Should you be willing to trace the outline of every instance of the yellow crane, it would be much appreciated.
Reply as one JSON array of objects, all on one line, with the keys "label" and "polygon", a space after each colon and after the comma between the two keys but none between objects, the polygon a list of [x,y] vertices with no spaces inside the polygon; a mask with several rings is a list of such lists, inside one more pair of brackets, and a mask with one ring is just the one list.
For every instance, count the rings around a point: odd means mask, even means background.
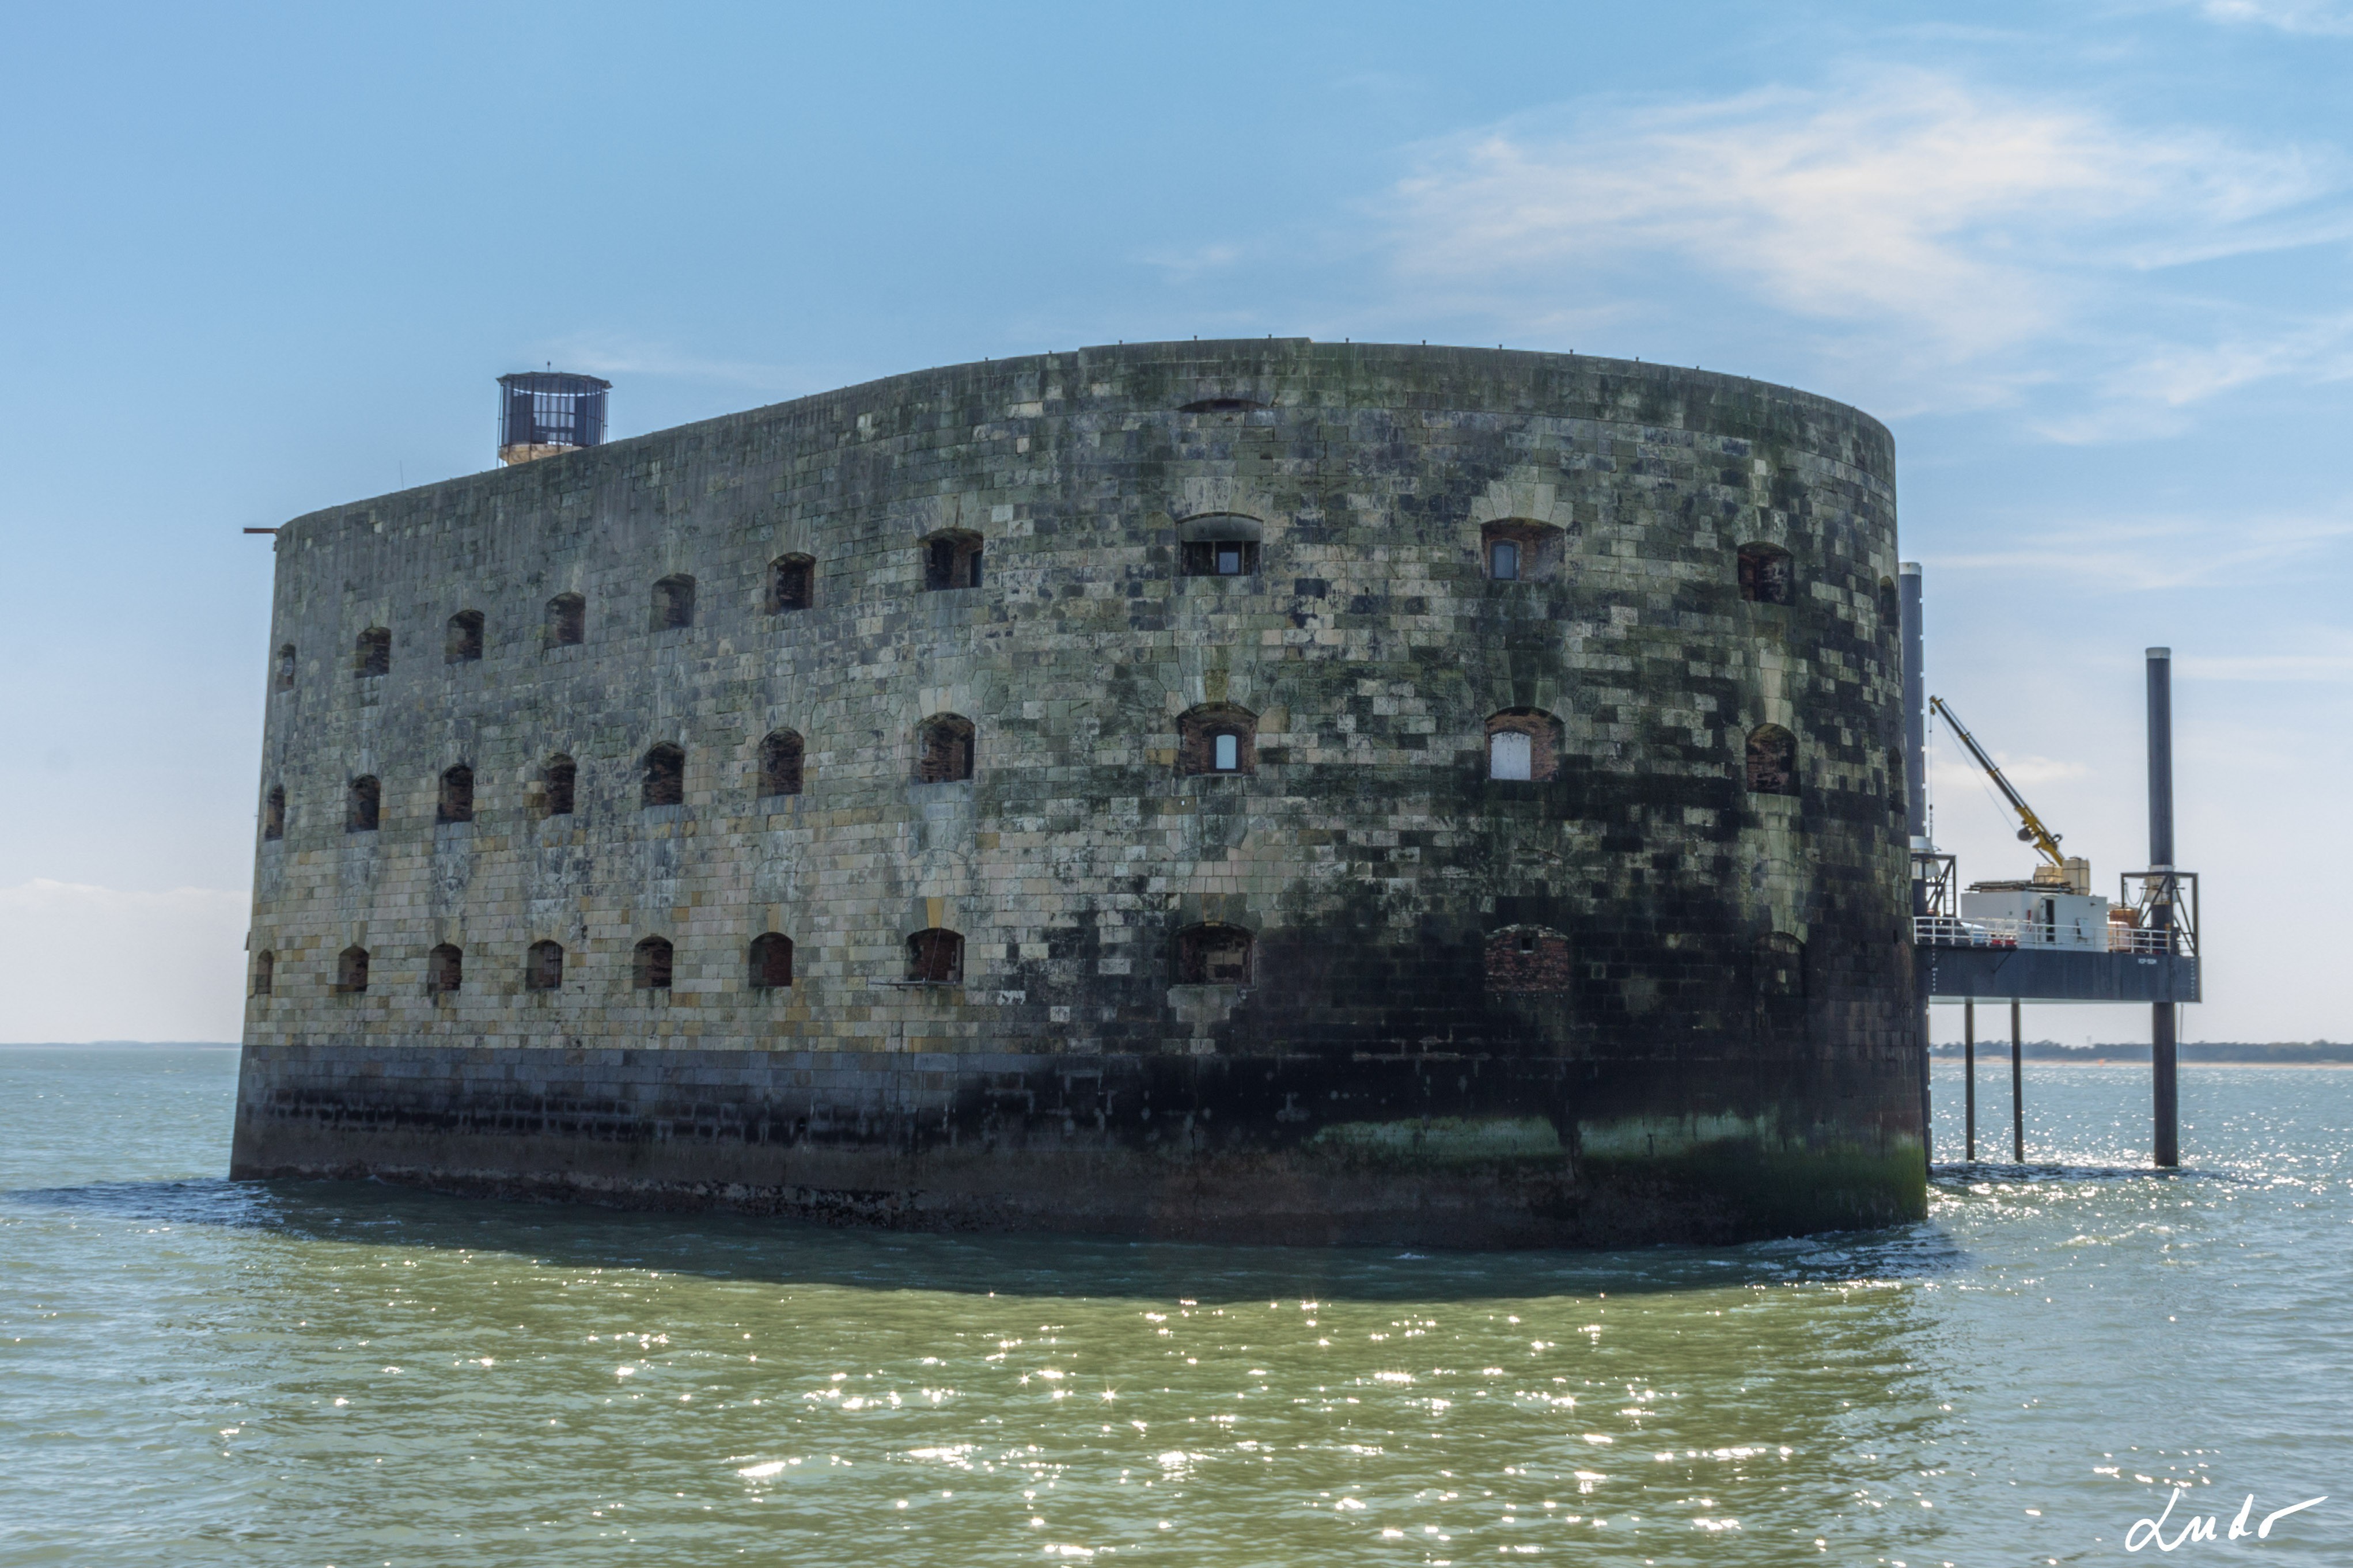
[{"label": "yellow crane", "polygon": [[2060,837],[2049,830],[1956,715],[1939,698],[1931,697],[1931,709],[1941,715],[1994,784],[2022,823],[2016,835],[2021,841],[2031,844],[2063,877],[2069,868],[2060,848]]}]

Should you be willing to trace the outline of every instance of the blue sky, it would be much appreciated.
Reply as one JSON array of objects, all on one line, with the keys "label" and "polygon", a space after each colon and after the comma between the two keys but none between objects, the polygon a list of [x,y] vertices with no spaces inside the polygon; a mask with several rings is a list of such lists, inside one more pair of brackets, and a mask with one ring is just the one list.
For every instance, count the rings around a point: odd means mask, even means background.
[{"label": "blue sky", "polygon": [[[2333,896],[2353,879],[2346,808],[2353,769],[2353,0],[2092,5],[1309,6],[43,7],[15,14],[0,70],[0,516],[12,571],[0,700],[0,946],[16,978],[0,1038],[235,1037],[266,647],[269,550],[237,528],[491,466],[496,374],[550,362],[614,378],[614,434],[624,436],[921,366],[1103,342],[1229,333],[1490,343],[1695,363],[1803,386],[1878,414],[1897,435],[1905,552],[1927,567],[1930,689],[1949,698],[2104,883],[2144,858],[2140,650],[2176,647],[2182,862],[2208,873],[2209,1003],[2185,1015],[2187,1038],[2353,1038]],[[1939,835],[1973,877],[2023,874],[2026,857],[1948,745],[1936,772]],[[2146,1014],[2031,1009],[2031,1034],[2145,1038]]]}]

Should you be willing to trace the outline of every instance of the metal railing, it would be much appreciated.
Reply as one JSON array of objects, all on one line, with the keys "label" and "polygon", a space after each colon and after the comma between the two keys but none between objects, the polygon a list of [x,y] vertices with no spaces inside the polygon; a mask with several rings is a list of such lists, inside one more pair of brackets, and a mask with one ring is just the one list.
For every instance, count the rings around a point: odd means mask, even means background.
[{"label": "metal railing", "polygon": [[2057,922],[1988,917],[1960,917],[1942,914],[1914,917],[1914,939],[1921,946],[2023,949],[2146,954],[2161,954],[2189,951],[2183,929],[2130,925],[2120,921]]}]

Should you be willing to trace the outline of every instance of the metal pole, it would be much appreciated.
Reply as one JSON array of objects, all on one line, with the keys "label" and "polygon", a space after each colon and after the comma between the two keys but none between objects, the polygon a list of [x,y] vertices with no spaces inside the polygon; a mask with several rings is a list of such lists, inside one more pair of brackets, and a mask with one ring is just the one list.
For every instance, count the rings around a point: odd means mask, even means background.
[{"label": "metal pole", "polygon": [[[1898,601],[1905,732],[1907,826],[1910,849],[1919,849],[1928,845],[1925,749],[1926,736],[1923,582],[1918,563],[1900,563]],[[1916,1027],[1919,1043],[1920,1111],[1925,1161],[1933,1164],[1933,1127],[1930,1075],[1930,1013],[1928,996],[1922,990],[1916,1003]],[[1915,878],[1912,885],[1912,914],[1923,915],[1923,884]]]},{"label": "metal pole", "polygon": [[[2152,871],[2167,873],[2173,869],[2174,851],[2169,647],[2153,647],[2147,649],[2147,699],[2149,864]],[[2162,1169],[2179,1166],[2176,1007],[2170,1002],[2152,1005],[2153,1133],[2154,1163]],[[2160,882],[2161,895],[2153,910],[2158,927],[2169,932],[2172,922],[2173,889],[2169,877]]]},{"label": "metal pole", "polygon": [[2023,1165],[2023,1146],[2021,1007],[2019,1000],[2013,998],[2010,1004],[2010,1055],[2013,1124],[2014,1163]]},{"label": "metal pole", "polygon": [[1976,1089],[1974,1071],[1974,998],[1965,1000],[1964,1010],[1965,1032],[1965,1161],[1975,1163],[1976,1129]]}]

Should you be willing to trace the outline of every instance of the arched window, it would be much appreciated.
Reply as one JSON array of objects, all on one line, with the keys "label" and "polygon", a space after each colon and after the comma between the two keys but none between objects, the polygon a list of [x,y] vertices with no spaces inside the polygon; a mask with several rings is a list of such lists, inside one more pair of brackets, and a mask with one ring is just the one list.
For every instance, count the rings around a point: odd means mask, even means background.
[{"label": "arched window", "polygon": [[428,994],[436,995],[458,992],[462,984],[462,951],[454,944],[442,943],[430,950],[427,959],[427,987]]},{"label": "arched window", "polygon": [[459,823],[472,822],[474,815],[474,776],[471,768],[460,763],[446,770],[440,775],[437,818],[439,823]]},{"label": "arched window", "polygon": [[1210,921],[1187,928],[1176,934],[1176,983],[1182,984],[1246,984],[1250,983],[1253,941],[1250,932],[1239,926]]},{"label": "arched window", "polygon": [[372,627],[359,634],[355,647],[354,674],[361,679],[383,676],[388,673],[391,644],[391,634],[387,628]]},{"label": "arched window", "polygon": [[1802,1000],[1806,994],[1804,942],[1790,933],[1773,932],[1758,939],[1756,945],[1755,973],[1758,994],[1767,1002]]},{"label": "arched window", "polygon": [[679,805],[683,804],[684,752],[679,746],[664,743],[657,745],[645,753],[641,764],[641,805],[647,807]]},{"label": "arched window", "polygon": [[377,831],[380,818],[381,787],[378,779],[364,775],[351,780],[347,791],[346,832],[351,833]]},{"label": "arched window", "polygon": [[925,720],[917,731],[916,782],[931,783],[969,780],[975,775],[976,731],[971,721],[956,714],[941,714]]},{"label": "arched window", "polygon": [[1518,924],[1503,928],[1490,934],[1485,942],[1484,963],[1486,987],[1489,992],[1511,994],[1560,994],[1572,989],[1571,954],[1568,938],[1558,931],[1537,925]]},{"label": "arched window", "polygon": [[577,767],[573,759],[562,752],[550,757],[543,768],[539,794],[539,808],[543,816],[570,815],[574,813]]},{"label": "arched window", "polygon": [[567,593],[554,596],[546,605],[544,642],[548,647],[578,645],[585,641],[585,599],[577,594]]},{"label": "arched window", "polygon": [[932,928],[913,933],[907,940],[909,982],[920,984],[952,984],[963,982],[964,940],[958,932],[940,928]]},{"label": "arched window", "polygon": [[754,938],[748,949],[749,984],[755,989],[788,988],[793,983],[793,944],[789,939],[777,932],[765,932]]},{"label": "arched window", "polygon": [[657,936],[649,936],[638,942],[633,952],[632,980],[634,988],[640,990],[668,990],[672,984],[673,950],[670,942]]},{"label": "arched window", "polygon": [[1742,599],[1753,602],[1786,605],[1793,602],[1794,585],[1793,558],[1788,550],[1769,543],[1755,542],[1740,546],[1737,555],[1738,580]]},{"label": "arched window", "polygon": [[1182,575],[1238,577],[1254,575],[1260,569],[1263,526],[1257,519],[1232,513],[1216,513],[1189,518],[1177,525]]},{"label": "arched window", "polygon": [[1748,734],[1746,746],[1746,784],[1751,793],[1793,796],[1799,794],[1797,773],[1797,741],[1788,730],[1770,723],[1758,726]]},{"label": "arched window", "polygon": [[1499,711],[1485,721],[1487,775],[1492,780],[1548,781],[1557,776],[1561,727],[1552,715],[1538,710],[1523,708]]},{"label": "arched window", "polygon": [[286,793],[282,786],[273,786],[266,796],[263,816],[263,837],[265,840],[279,840],[284,837]]},{"label": "arched window", "polygon": [[480,611],[466,610],[452,616],[448,622],[444,662],[453,663],[478,661],[483,657],[485,616]]},{"label": "arched window", "polygon": [[805,610],[812,605],[815,562],[806,554],[787,554],[771,563],[768,567],[765,608],[771,614]]},{"label": "arched window", "polygon": [[274,686],[277,690],[290,690],[295,683],[297,666],[297,649],[295,644],[288,643],[280,647],[277,652],[274,668]]},{"label": "arched window", "polygon": [[1196,706],[1179,716],[1177,763],[1179,773],[1254,773],[1256,714],[1233,705],[1219,703]]},{"label": "arched window", "polygon": [[337,959],[335,991],[342,994],[360,994],[367,989],[369,974],[369,955],[366,949],[354,945],[342,951]]},{"label": "arched window", "polygon": [[556,991],[562,984],[565,954],[563,947],[555,942],[543,940],[532,944],[527,951],[524,981],[528,991]]},{"label": "arched window", "polygon": [[1546,580],[1556,577],[1564,551],[1565,531],[1560,528],[1526,520],[1506,520],[1486,523],[1482,530],[1482,548],[1485,576],[1495,581]]},{"label": "arched window", "polygon": [[923,541],[923,586],[927,592],[980,586],[982,582],[983,537],[968,531],[952,530],[933,534]]},{"label": "arched window", "polygon": [[696,582],[691,575],[675,574],[659,579],[652,587],[649,629],[656,632],[691,626],[694,622]]},{"label": "arched window", "polygon": [[799,795],[803,786],[804,742],[799,734],[790,730],[779,730],[769,734],[761,742],[759,770],[759,794],[763,798]]},{"label": "arched window", "polygon": [[256,954],[252,980],[252,995],[266,996],[272,994],[274,983],[274,952],[264,950]]}]

